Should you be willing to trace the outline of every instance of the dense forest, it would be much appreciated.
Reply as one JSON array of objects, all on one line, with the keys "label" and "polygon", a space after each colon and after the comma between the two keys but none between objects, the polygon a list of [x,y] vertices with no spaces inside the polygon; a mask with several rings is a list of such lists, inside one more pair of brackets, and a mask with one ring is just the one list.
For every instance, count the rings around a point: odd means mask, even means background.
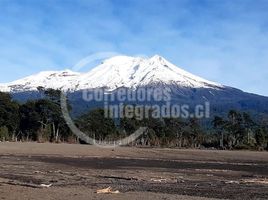
[{"label": "dense forest", "polygon": [[[210,127],[204,127],[198,119],[193,118],[189,119],[169,118],[155,118],[151,117],[141,120],[137,120],[134,116],[132,119],[126,118],[116,120],[105,118],[103,109],[95,109],[77,118],[75,122],[80,129],[91,137],[103,141],[110,141],[122,138],[133,133],[137,129],[142,126],[148,128],[146,133],[129,145],[137,146],[166,147],[189,148],[206,148],[229,149],[243,149],[268,150],[268,122],[264,119],[261,121],[254,120],[248,113],[243,113],[233,110],[229,111],[225,117],[214,116],[210,123]],[[60,91],[50,89],[41,91],[44,94],[42,99],[28,101],[25,103],[19,103],[13,100],[9,93],[0,93],[0,141],[27,141],[50,142],[67,142],[72,143],[81,142],[69,129],[62,115],[60,103]]]}]

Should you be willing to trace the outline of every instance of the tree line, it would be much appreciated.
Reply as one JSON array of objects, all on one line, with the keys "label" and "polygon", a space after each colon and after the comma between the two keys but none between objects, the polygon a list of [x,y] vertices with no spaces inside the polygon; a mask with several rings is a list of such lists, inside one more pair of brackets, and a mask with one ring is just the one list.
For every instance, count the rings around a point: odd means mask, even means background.
[{"label": "tree line", "polygon": [[[268,150],[268,129],[267,122],[254,120],[250,114],[233,110],[229,111],[225,117],[219,116],[215,116],[211,121],[209,126],[204,126],[201,120],[193,118],[189,119],[171,118],[157,118],[150,117],[139,120],[133,116],[133,118],[124,118],[118,119],[104,118],[104,109],[94,109],[76,118],[75,123],[84,133],[93,138],[100,141],[111,141],[126,137],[134,132],[140,127],[147,127],[147,131],[134,142],[128,145],[138,146],[159,147],[196,148],[238,149],[243,149]],[[25,103],[19,103],[13,100],[9,93],[0,93],[0,141],[27,141],[50,142],[82,142],[71,132],[64,119],[61,111],[60,98],[61,92],[57,90],[38,88],[43,95],[43,99],[30,100]],[[68,105],[70,110],[72,106]]]},{"label": "tree line", "polygon": [[56,142],[67,141],[73,137],[63,117],[61,112],[60,99],[61,92],[56,90],[48,89],[50,90],[40,90],[43,94],[44,98],[36,100],[27,101],[26,103],[20,104],[12,99],[11,95],[7,93],[0,93],[0,140],[5,141],[32,141],[47,142],[45,141]]}]

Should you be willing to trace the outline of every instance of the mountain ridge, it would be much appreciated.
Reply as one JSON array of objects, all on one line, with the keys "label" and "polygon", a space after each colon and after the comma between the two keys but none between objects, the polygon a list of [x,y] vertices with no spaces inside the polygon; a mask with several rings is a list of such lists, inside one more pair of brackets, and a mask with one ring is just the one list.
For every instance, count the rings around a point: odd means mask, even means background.
[{"label": "mountain ridge", "polygon": [[13,93],[20,92],[37,91],[38,86],[39,87],[58,89],[71,92],[87,89],[104,87],[110,90],[114,90],[120,87],[134,88],[159,83],[170,85],[175,85],[179,87],[222,89],[226,87],[220,84],[209,81],[188,72],[176,66],[168,61],[164,58],[158,55],[156,55],[148,59],[139,57],[117,56],[105,60],[100,64],[86,73],[75,72],[70,70],[56,71],[46,71],[4,84],[0,84],[0,91]]},{"label": "mountain ridge", "polygon": [[[105,88],[117,94],[119,88],[125,87],[133,89],[142,88],[162,88],[169,87],[171,90],[171,104],[185,104],[193,106],[202,104],[205,102],[209,102],[211,106],[211,113],[222,115],[232,109],[253,113],[255,115],[264,114],[268,115],[268,97],[245,92],[241,90],[209,81],[194,75],[174,65],[160,56],[157,55],[147,59],[138,57],[118,56],[107,59],[99,65],[86,73],[74,72],[70,70],[41,72],[35,75],[29,76],[10,83],[0,85],[0,91],[6,92],[10,92],[15,100],[22,102],[34,99],[42,98],[42,94],[38,91],[38,87],[43,87],[46,89],[59,89],[67,92],[72,108],[72,114],[78,116],[87,110],[97,107],[103,107],[103,102],[85,102],[82,97],[83,89]],[[158,102],[148,102],[151,103],[160,103]]]}]

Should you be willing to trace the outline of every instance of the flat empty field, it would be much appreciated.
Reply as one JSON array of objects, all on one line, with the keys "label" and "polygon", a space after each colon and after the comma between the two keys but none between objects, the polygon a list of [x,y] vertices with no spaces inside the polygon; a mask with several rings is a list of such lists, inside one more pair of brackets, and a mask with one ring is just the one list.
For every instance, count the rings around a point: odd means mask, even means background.
[{"label": "flat empty field", "polygon": [[[268,152],[234,151],[194,150],[134,148],[123,147],[111,149],[98,148],[93,146],[65,144],[11,143],[0,143],[0,199],[64,199],[68,200],[95,199],[150,199],[154,200],[163,199],[187,199],[191,200],[200,199],[268,199]],[[120,194],[97,194],[96,191],[109,187],[118,190]]]}]

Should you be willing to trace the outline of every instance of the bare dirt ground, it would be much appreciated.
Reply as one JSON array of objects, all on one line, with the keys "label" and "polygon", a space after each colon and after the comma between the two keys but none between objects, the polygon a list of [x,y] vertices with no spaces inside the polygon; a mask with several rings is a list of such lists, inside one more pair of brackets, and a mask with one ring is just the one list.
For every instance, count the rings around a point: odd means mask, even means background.
[{"label": "bare dirt ground", "polygon": [[[184,199],[188,200],[203,199],[268,199],[268,152],[230,151],[198,150],[160,149],[123,148],[105,149],[83,145],[59,144],[17,143],[0,143],[0,199],[64,199],[68,200],[93,199],[150,199],[154,200],[163,199]],[[97,189],[103,189],[111,186],[115,190],[119,190],[121,194],[96,194]],[[52,185],[46,189],[45,185]]]}]

